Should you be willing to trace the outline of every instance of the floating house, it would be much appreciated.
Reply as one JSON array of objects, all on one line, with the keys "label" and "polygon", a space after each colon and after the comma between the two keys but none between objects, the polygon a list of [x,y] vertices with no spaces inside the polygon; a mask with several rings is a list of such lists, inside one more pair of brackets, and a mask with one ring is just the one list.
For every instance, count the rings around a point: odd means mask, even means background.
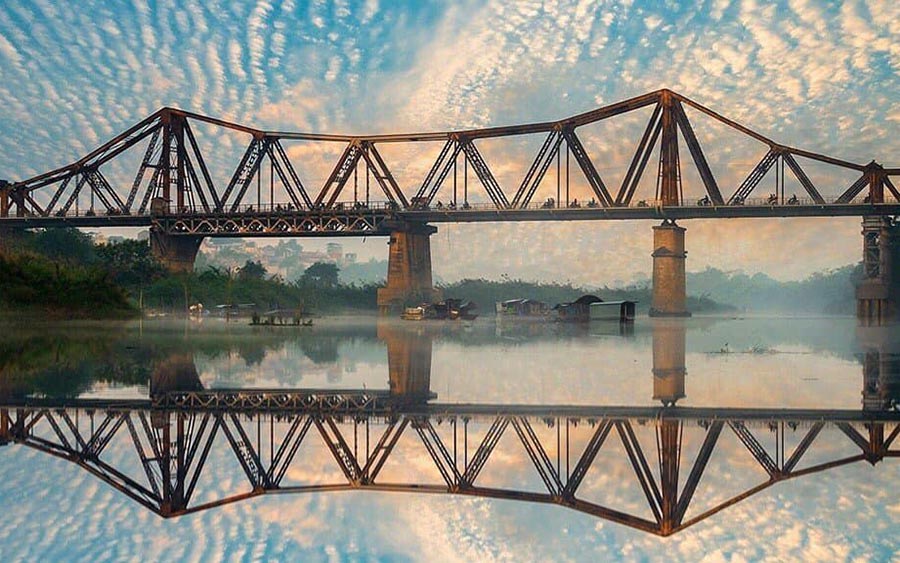
[{"label": "floating house", "polygon": [[548,304],[540,301],[520,298],[503,301],[495,304],[497,316],[506,317],[545,317],[550,313],[551,309]]},{"label": "floating house", "polygon": [[615,301],[595,302],[590,304],[589,311],[589,319],[592,321],[606,321],[633,322],[635,317],[636,302],[624,300],[626,301]]},{"label": "floating house", "polygon": [[557,314],[557,320],[564,322],[614,321],[619,322],[633,322],[635,315],[635,301],[622,301],[606,302],[594,295],[585,295],[573,302],[558,304],[554,308]]},{"label": "floating house", "polygon": [[447,299],[440,302],[427,304],[423,304],[417,307],[406,308],[401,315],[401,319],[406,320],[474,320],[478,315],[473,312],[477,307],[475,303],[468,301],[464,301],[457,299]]}]

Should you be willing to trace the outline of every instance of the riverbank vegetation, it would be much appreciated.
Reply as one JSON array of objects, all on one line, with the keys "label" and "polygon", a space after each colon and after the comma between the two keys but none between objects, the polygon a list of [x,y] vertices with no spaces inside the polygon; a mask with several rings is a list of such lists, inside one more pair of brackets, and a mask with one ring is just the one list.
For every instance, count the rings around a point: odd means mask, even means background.
[{"label": "riverbank vegetation", "polygon": [[[261,262],[247,260],[241,268],[226,268],[209,263],[190,273],[170,274],[151,255],[148,242],[128,239],[110,243],[95,243],[91,236],[73,228],[4,234],[0,263],[0,311],[30,311],[59,318],[93,318],[124,317],[136,314],[139,309],[185,313],[191,305],[202,303],[205,309],[242,304],[258,309],[298,309],[311,314],[375,311],[377,288],[385,283],[383,279],[342,282],[343,274],[335,264],[315,263],[292,281],[270,273]],[[860,274],[859,266],[848,266],[794,282],[779,282],[761,274],[749,275],[712,269],[688,274],[688,309],[696,313],[713,313],[733,310],[799,312],[818,314],[852,314],[854,303],[853,286]],[[643,313],[650,307],[650,284],[646,281],[622,288],[582,288],[569,283],[535,282],[505,278],[501,280],[469,279],[439,285],[444,297],[475,301],[482,315],[493,314],[494,302],[517,298],[529,298],[552,304],[572,301],[588,292],[607,300],[634,300]]]},{"label": "riverbank vegetation", "polygon": [[0,253],[0,310],[7,312],[26,312],[56,318],[124,318],[137,315],[137,310],[130,302],[122,288],[110,280],[108,275],[100,269],[75,266],[67,266],[38,255],[30,254],[9,255]]}]

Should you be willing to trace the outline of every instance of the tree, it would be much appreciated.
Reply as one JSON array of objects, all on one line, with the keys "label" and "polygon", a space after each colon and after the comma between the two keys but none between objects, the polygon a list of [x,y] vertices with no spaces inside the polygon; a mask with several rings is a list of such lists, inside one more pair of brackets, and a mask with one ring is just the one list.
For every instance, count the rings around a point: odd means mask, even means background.
[{"label": "tree", "polygon": [[329,287],[335,287],[338,285],[339,273],[339,269],[337,265],[332,263],[316,262],[306,269],[300,279],[301,284]]},{"label": "tree", "polygon": [[89,264],[96,259],[94,246],[91,236],[75,228],[51,228],[35,233],[32,244],[34,251],[56,260],[62,260],[71,264]]},{"label": "tree", "polygon": [[95,250],[100,263],[105,271],[109,272],[115,282],[128,287],[134,287],[146,285],[165,274],[164,267],[151,255],[149,242],[131,239],[127,239],[121,242],[96,245]]},{"label": "tree", "polygon": [[238,278],[243,281],[250,280],[260,280],[265,279],[267,272],[266,268],[258,261],[247,260],[243,266],[238,271]]}]

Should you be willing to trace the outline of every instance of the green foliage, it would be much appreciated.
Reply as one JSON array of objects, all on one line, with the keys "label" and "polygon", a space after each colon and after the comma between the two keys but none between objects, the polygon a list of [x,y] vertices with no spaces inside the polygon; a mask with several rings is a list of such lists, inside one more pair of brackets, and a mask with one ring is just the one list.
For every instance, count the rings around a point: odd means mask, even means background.
[{"label": "green foliage", "polygon": [[376,306],[377,285],[322,285],[297,282],[287,283],[276,277],[266,278],[231,276],[228,271],[218,268],[208,268],[200,272],[168,276],[159,279],[144,289],[144,302],[146,306],[161,309],[183,311],[190,304],[201,302],[209,309],[220,304],[255,304],[257,309],[302,309],[308,312],[332,312],[344,309],[355,310],[373,310]]},{"label": "green foliage", "polygon": [[307,268],[299,280],[300,285],[309,286],[331,288],[336,287],[339,282],[339,270],[338,266],[332,263],[316,262]]},{"label": "green foliage", "polygon": [[21,254],[0,254],[0,308],[7,310],[32,310],[36,312],[58,316],[89,318],[111,316],[129,316],[135,313],[121,287],[112,282],[106,273],[96,267],[74,266],[66,265],[35,254],[25,253]]},{"label": "green foliage", "polygon": [[140,241],[132,239],[127,239],[121,242],[105,244],[100,244],[95,247],[95,252],[100,265],[110,276],[114,282],[130,290],[137,288],[149,283],[165,274],[164,268],[151,256],[149,241]]},{"label": "green foliage", "polygon": [[267,274],[266,268],[258,261],[247,260],[243,266],[237,272],[239,279],[246,281],[257,280],[261,280],[265,278]]},{"label": "green foliage", "polygon": [[93,241],[89,235],[74,228],[60,228],[56,229],[50,229],[34,232],[31,237],[30,248],[35,252],[51,259],[63,261],[70,264],[92,264],[97,258]]}]

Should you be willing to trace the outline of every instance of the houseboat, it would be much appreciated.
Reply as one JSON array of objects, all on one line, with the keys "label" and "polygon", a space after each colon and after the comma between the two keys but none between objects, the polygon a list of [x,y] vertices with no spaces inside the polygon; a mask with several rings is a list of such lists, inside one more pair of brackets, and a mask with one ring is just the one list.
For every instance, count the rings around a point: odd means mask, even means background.
[{"label": "houseboat", "polygon": [[623,301],[604,301],[591,303],[589,307],[589,321],[606,321],[633,322],[635,317],[635,312],[636,302],[625,300]]},{"label": "houseboat", "polygon": [[497,316],[501,318],[507,317],[514,318],[538,318],[542,319],[547,317],[550,313],[551,309],[548,304],[536,300],[519,298],[495,303],[495,308]]},{"label": "houseboat", "polygon": [[557,315],[556,320],[564,322],[612,321],[617,322],[633,322],[635,314],[635,301],[616,301],[606,302],[594,295],[585,295],[573,302],[559,304],[554,307]]}]

